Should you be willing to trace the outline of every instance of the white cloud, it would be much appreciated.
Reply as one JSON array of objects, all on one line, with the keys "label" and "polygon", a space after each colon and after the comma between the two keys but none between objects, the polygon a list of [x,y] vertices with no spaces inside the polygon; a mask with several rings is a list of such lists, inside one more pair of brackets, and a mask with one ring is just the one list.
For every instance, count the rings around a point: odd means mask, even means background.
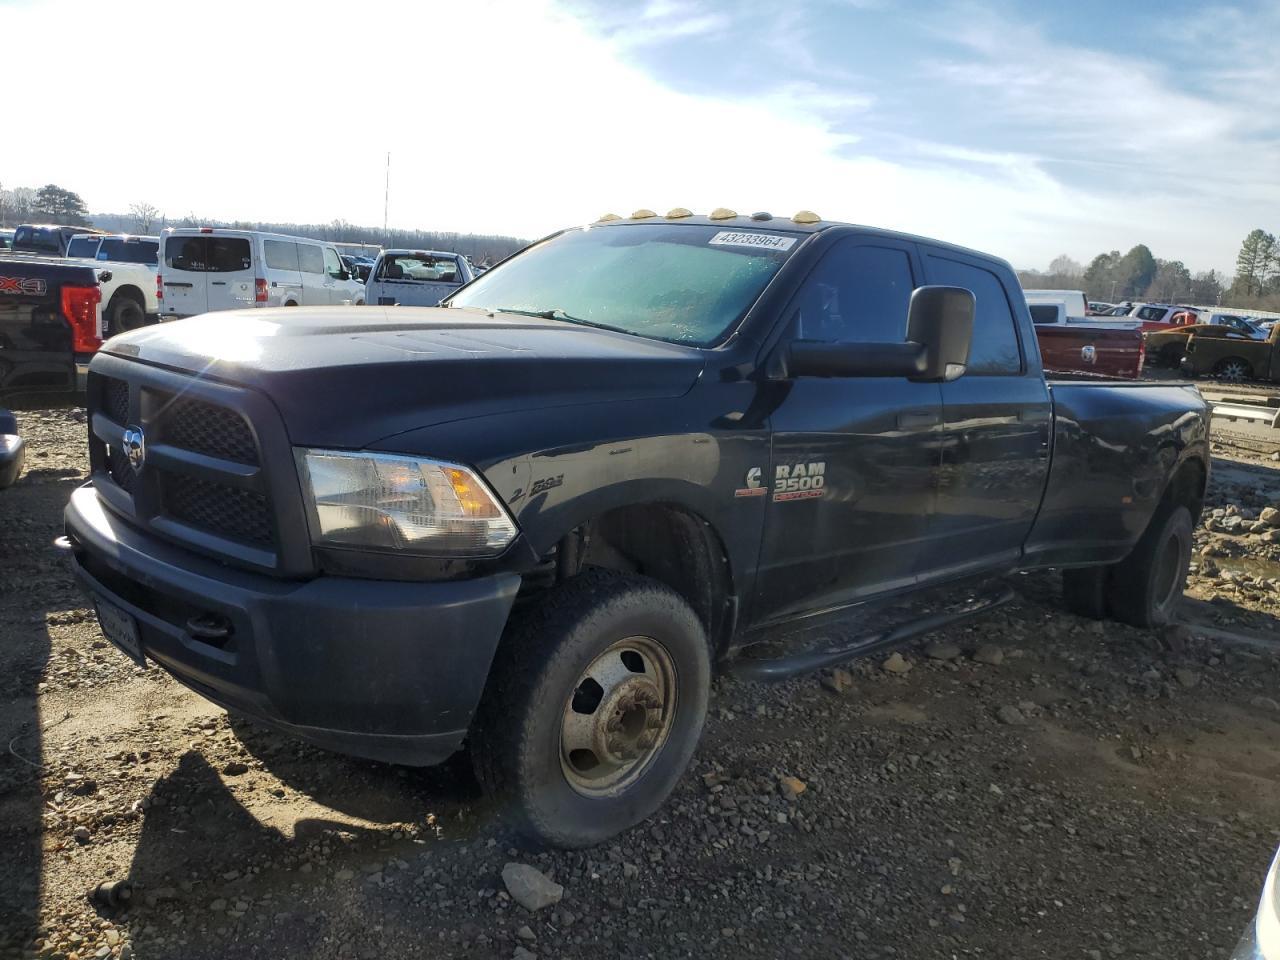
[{"label": "white cloud", "polygon": [[[149,200],[168,214],[264,220],[382,222],[384,153],[391,152],[391,225],[534,236],[611,210],[730,207],[787,214],[806,207],[835,218],[919,232],[989,250],[1022,264],[1038,265],[1066,249],[1082,260],[1098,251],[1145,240],[1158,254],[1221,267],[1251,222],[1210,195],[1168,196],[1158,184],[1121,203],[1103,191],[1070,189],[1050,171],[1063,150],[1076,163],[1092,116],[1080,101],[1101,95],[1120,101],[1101,129],[1110,136],[1158,109],[1182,156],[1150,158],[1153,170],[1202,176],[1233,201],[1260,188],[1251,168],[1192,153],[1205,137],[1234,136],[1239,111],[1171,91],[1144,65],[1072,55],[1041,77],[1029,69],[1029,58],[1061,54],[1031,30],[991,39],[978,28],[965,39],[969,53],[938,68],[945,83],[984,90],[993,109],[1014,118],[1049,109],[1055,132],[1035,149],[993,149],[920,137],[905,139],[893,162],[870,153],[863,133],[876,133],[877,93],[844,74],[824,85],[818,61],[782,71],[764,95],[693,95],[666,86],[630,61],[635,44],[716,33],[723,15],[677,0],[655,0],[639,12],[629,37],[570,15],[549,0],[493,0],[439,7],[374,5],[354,23],[349,3],[281,5],[225,0],[216,7],[148,1],[71,0],[58,4],[0,6],[0,35],[59,35],[62,51],[129,59],[142,50],[154,64],[61,97],[57,108],[24,112],[23,149],[5,151],[0,176],[6,186],[55,182],[81,192],[92,209],[124,211],[132,201]],[[8,77],[46,76],[49,53],[44,45],[13,45],[6,52]],[[1144,145],[1102,145],[1088,161],[1144,170]],[[805,35],[795,20],[780,42],[801,45]],[[1274,165],[1274,150],[1254,162]]]}]

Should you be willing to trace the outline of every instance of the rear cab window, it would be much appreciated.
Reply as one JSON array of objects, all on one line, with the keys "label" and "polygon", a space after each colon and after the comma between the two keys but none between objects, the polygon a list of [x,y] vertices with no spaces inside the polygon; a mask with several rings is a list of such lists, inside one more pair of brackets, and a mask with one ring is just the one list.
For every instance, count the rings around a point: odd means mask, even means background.
[{"label": "rear cab window", "polygon": [[35,250],[46,252],[57,253],[61,252],[61,231],[25,226],[16,228],[13,244],[15,248]]},{"label": "rear cab window", "polygon": [[158,241],[141,239],[107,238],[102,240],[97,252],[97,260],[154,265],[158,262]]},{"label": "rear cab window", "polygon": [[84,258],[91,259],[98,255],[100,243],[98,237],[76,237],[68,244],[67,257],[72,258]]},{"label": "rear cab window", "polygon": [[1055,305],[1047,304],[1030,304],[1029,310],[1034,324],[1056,324],[1058,319],[1058,309]]},{"label": "rear cab window", "polygon": [[439,282],[452,284],[460,282],[457,261],[451,257],[435,257],[420,253],[390,255],[384,257],[375,278],[379,280]]}]

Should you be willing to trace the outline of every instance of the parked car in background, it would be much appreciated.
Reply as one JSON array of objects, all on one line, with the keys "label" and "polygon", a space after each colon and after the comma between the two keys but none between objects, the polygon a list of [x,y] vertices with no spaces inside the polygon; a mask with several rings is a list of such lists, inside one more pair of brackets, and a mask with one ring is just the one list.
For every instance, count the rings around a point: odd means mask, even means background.
[{"label": "parked car in background", "polygon": [[1065,303],[1059,302],[1028,303],[1030,313],[1046,371],[1053,373],[1072,373],[1096,376],[1115,376],[1133,379],[1142,375],[1144,345],[1138,323],[1092,322],[1088,319],[1067,317]]},{"label": "parked car in background", "polygon": [[67,255],[67,247],[75,236],[90,233],[103,233],[101,231],[81,226],[22,224],[15,229],[10,249],[15,253],[23,253],[41,256],[63,257]]},{"label": "parked car in background", "polygon": [[11,249],[15,231],[11,229],[0,229],[0,254]]},{"label": "parked car in background", "polygon": [[1107,315],[1116,305],[1099,301],[1091,301],[1086,304],[1088,315],[1093,316],[1100,316]]},{"label": "parked car in background", "polygon": [[1180,366],[1183,373],[1190,376],[1210,375],[1229,382],[1237,382],[1249,379],[1280,382],[1280,324],[1273,326],[1267,339],[1263,340],[1242,337],[1234,338],[1192,336],[1188,339]]},{"label": "parked car in background", "polygon": [[374,262],[372,258],[355,255],[341,254],[341,258],[344,265],[352,277],[362,282],[366,282]]},{"label": "parked car in background", "polygon": [[349,274],[333,244],[298,237],[243,230],[204,227],[172,229],[161,236],[160,267],[157,279],[161,318],[167,320],[224,310],[256,307],[337,304],[362,304],[365,300],[364,286]]},{"label": "parked car in background", "polygon": [[[700,739],[715,670],[782,679],[867,656],[1013,598],[1002,578],[1019,570],[1065,566],[1064,599],[1076,613],[1149,627],[1168,622],[1180,601],[1209,471],[1208,408],[1191,384],[1047,381],[1018,279],[1006,261],[938,241],[821,220],[810,212],[763,222],[720,210],[714,219],[677,211],[565,230],[509,258],[438,308],[393,308],[355,334],[342,308],[314,308],[296,325],[286,310],[228,315],[225,334],[241,347],[231,359],[200,324],[158,325],[108,341],[89,373],[91,483],[75,488],[64,515],[67,551],[108,638],[137,663],[154,662],[221,705],[330,748],[399,764],[439,764],[465,743],[493,806],[540,843],[577,848],[603,842],[656,812],[682,777]],[[839,634],[805,629],[845,614]],[[146,434],[164,447],[131,459]]]},{"label": "parked car in background", "polygon": [[1063,305],[1067,317],[1085,318],[1088,314],[1088,310],[1084,291],[1072,290],[1048,290],[1034,289],[1024,291],[1024,297],[1029,305],[1040,303],[1059,303]]},{"label": "parked car in background", "polygon": [[102,344],[102,332],[100,274],[105,270],[88,262],[20,256],[0,258],[0,394],[53,391],[66,392],[82,389],[89,360]]},{"label": "parked car in background", "polygon": [[21,472],[25,457],[25,445],[19,433],[16,418],[10,410],[0,409],[0,489],[6,489],[14,484]]},{"label": "parked car in background", "polygon": [[1141,329],[1145,331],[1164,330],[1177,326],[1188,325],[1198,322],[1198,312],[1186,306],[1148,303],[1140,303],[1131,306],[1124,317],[1141,321]]},{"label": "parked car in background", "polygon": [[121,234],[81,234],[72,238],[67,247],[67,258],[85,260],[108,268],[107,276],[100,275],[103,302],[104,338],[133,329],[158,319],[159,305],[157,285],[159,238]]},{"label": "parked car in background", "polygon": [[1200,323],[1221,326],[1228,326],[1242,333],[1248,334],[1257,339],[1265,339],[1268,331],[1255,319],[1245,315],[1229,313],[1201,313]]},{"label": "parked car in background", "polygon": [[1254,330],[1242,331],[1231,325],[1199,323],[1162,330],[1156,330],[1143,333],[1148,361],[1157,366],[1178,369],[1185,352],[1187,342],[1191,336],[1224,338],[1231,339],[1259,339]]},{"label": "parked car in background", "polygon": [[434,306],[473,278],[470,265],[463,256],[447,252],[400,249],[382,250],[370,273],[366,288],[366,302],[371,305],[403,305]]}]

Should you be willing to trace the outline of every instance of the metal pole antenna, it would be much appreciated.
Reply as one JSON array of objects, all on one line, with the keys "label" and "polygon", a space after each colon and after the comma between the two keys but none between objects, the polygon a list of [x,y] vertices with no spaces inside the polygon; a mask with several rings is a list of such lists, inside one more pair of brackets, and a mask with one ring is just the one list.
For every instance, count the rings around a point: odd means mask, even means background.
[{"label": "metal pole antenna", "polygon": [[387,242],[388,213],[389,195],[390,151],[386,155],[386,164],[384,194],[384,242]]}]

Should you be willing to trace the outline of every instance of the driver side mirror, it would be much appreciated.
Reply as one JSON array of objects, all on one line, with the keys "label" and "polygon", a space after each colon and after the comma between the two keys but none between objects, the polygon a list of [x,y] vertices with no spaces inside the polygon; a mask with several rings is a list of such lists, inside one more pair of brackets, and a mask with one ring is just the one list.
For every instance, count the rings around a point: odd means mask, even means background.
[{"label": "driver side mirror", "polygon": [[925,286],[914,289],[910,301],[905,342],[834,342],[806,340],[791,341],[773,372],[784,377],[806,376],[821,377],[903,377],[920,382],[947,382],[957,379],[965,373],[972,336],[976,300],[972,292],[964,288],[945,286]]}]

